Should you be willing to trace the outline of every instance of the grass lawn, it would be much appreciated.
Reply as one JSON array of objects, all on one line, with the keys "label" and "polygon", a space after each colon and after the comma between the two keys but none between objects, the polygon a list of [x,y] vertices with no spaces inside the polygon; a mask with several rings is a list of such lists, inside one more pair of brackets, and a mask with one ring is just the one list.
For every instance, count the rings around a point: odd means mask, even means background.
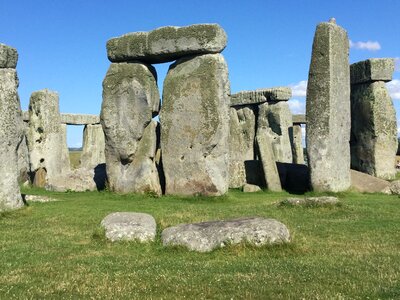
[{"label": "grass lawn", "polygon": [[[277,207],[276,202],[286,197],[287,193],[268,193],[264,192],[245,194],[239,191],[231,191],[227,196],[215,198],[154,197],[137,195],[117,195],[107,192],[65,193],[51,193],[36,189],[24,189],[26,193],[48,195],[61,201],[44,203],[32,203],[27,207],[18,211],[0,214],[0,299],[162,299],[400,299],[400,199],[396,196],[352,194],[340,194],[343,205],[332,207]],[[231,246],[206,254],[190,252],[182,248],[162,248],[159,235],[165,227],[181,223],[234,218],[244,216],[259,216],[275,218],[288,226],[294,241],[290,245],[257,248],[246,245]],[[139,244],[134,242],[112,243],[106,241],[99,227],[101,220],[108,214],[116,211],[132,211],[149,213],[155,217],[158,225],[158,238],[155,243]]]}]

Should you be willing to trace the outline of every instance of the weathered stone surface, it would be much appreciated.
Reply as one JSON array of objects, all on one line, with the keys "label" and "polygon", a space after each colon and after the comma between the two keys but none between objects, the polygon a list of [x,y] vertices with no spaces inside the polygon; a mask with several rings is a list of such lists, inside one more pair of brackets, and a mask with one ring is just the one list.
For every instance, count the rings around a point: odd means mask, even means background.
[{"label": "weathered stone surface", "polygon": [[371,83],[352,85],[351,90],[351,109],[352,113],[351,128],[351,139],[350,143],[351,151],[351,167],[359,171],[384,179],[394,179],[396,172],[394,164],[397,150],[397,122],[395,109],[384,81],[379,81]]},{"label": "weathered stone surface", "polygon": [[293,116],[292,114],[293,124],[296,125],[300,125],[308,123],[306,121],[306,116],[303,114],[294,114]]},{"label": "weathered stone surface", "polygon": [[351,170],[351,188],[356,191],[358,192],[365,193],[378,193],[383,191],[391,185],[388,181],[354,170]]},{"label": "weathered stone surface", "polygon": [[285,102],[270,102],[259,105],[258,112],[258,126],[262,126],[259,124],[267,123],[270,129],[269,131],[273,150],[276,161],[280,162],[284,162],[291,163],[293,159],[292,156],[292,152],[289,134],[289,128],[293,125],[292,116],[288,104]]},{"label": "weathered stone surface", "polygon": [[336,205],[341,202],[339,201],[338,197],[329,196],[322,196],[318,197],[314,197],[294,198],[289,198],[285,199],[280,202],[280,205],[304,206],[319,206]]},{"label": "weathered stone surface", "polygon": [[16,49],[7,45],[0,43],[0,68],[10,68],[15,69],[17,64],[18,58],[18,54]]},{"label": "weathered stone surface", "polygon": [[151,215],[143,213],[127,212],[116,212],[108,215],[102,220],[101,225],[105,230],[106,238],[113,242],[118,241],[125,241],[134,240],[144,242],[154,241],[156,233],[156,223],[155,219]]},{"label": "weathered stone surface", "polygon": [[237,108],[230,108],[230,124],[229,147],[229,188],[238,188],[242,186],[246,183],[246,174],[245,161],[254,159],[254,145],[256,125],[256,121],[254,111],[248,107]]},{"label": "weathered stone surface", "polygon": [[317,26],[314,38],[307,90],[306,114],[307,118],[307,140],[308,162],[310,170],[312,188],[316,191],[328,191],[337,192],[347,190],[350,186],[350,151],[349,147],[350,133],[350,76],[348,59],[349,53],[349,41],[346,31],[331,21],[330,23],[321,23]]},{"label": "weathered stone surface", "polygon": [[248,183],[244,184],[242,189],[243,191],[244,192],[249,193],[253,192],[257,192],[261,191],[261,188],[259,186],[251,184],[246,184]]},{"label": "weathered stone surface", "polygon": [[97,186],[95,180],[95,176],[94,169],[79,168],[57,176],[48,179],[45,185],[46,190],[60,192],[72,191],[76,192],[93,191],[97,190]]},{"label": "weathered stone surface", "polygon": [[159,100],[160,99],[156,81],[154,68],[140,63],[120,63],[111,65],[103,82],[103,99],[101,113],[101,122],[105,136],[105,154],[109,186],[112,191],[124,193],[133,192],[152,192],[160,195],[161,189],[154,160],[156,149],[156,121],[151,121],[153,112],[158,110]]},{"label": "weathered stone surface", "polygon": [[41,195],[27,195],[23,194],[22,197],[23,197],[25,201],[32,202],[38,202],[42,203],[49,202],[60,201],[57,199]]},{"label": "weathered stone surface", "polygon": [[292,96],[292,90],[288,87],[275,87],[273,88],[258,89],[253,91],[242,91],[238,93],[231,95],[231,106],[236,106],[254,104],[260,104],[266,102],[288,101]]},{"label": "weathered stone surface", "polygon": [[1,138],[0,145],[0,174],[0,211],[10,210],[20,208],[23,204],[18,183],[18,178],[17,149],[18,145],[21,141],[23,133],[23,124],[18,94],[17,90],[18,86],[18,80],[16,70],[8,68],[9,69],[0,69],[0,134]]},{"label": "weathered stone surface", "polygon": [[29,176],[30,169],[29,168],[29,154],[26,136],[28,132],[28,128],[27,123],[23,122],[22,126],[23,130],[23,133],[21,141],[18,145],[17,151],[18,159],[18,171],[19,169],[18,182],[20,183],[24,183],[30,179]]},{"label": "weathered stone surface", "polygon": [[162,27],[149,32],[138,32],[126,34],[120,37],[110,39],[107,43],[107,52],[109,60],[113,62],[120,62],[138,60],[149,63],[161,63],[175,60],[188,55],[215,53],[219,53],[226,47],[227,39],[225,31],[217,24],[197,24],[184,27],[176,27],[172,26]]},{"label": "weathered stone surface", "polygon": [[46,184],[47,173],[45,169],[43,167],[39,167],[35,172],[34,175],[32,185],[36,187],[40,187],[44,188]]},{"label": "weathered stone surface", "polygon": [[293,163],[298,164],[303,164],[305,163],[304,158],[304,154],[302,142],[302,130],[300,125],[293,125],[293,126],[289,128],[289,136],[291,144],[292,151]]},{"label": "weathered stone surface", "polygon": [[286,243],[290,242],[290,234],[286,226],[277,220],[256,217],[222,221],[214,221],[190,224],[184,224],[173,227],[166,228],[162,233],[162,241],[164,246],[183,246],[193,251],[204,252],[209,252],[217,248],[232,244],[237,244],[243,242],[249,243],[257,246]]},{"label": "weathered stone surface", "polygon": [[357,84],[370,82],[377,81],[391,81],[392,77],[395,67],[395,63],[393,58],[373,58],[363,61],[355,63],[350,66],[350,72],[351,84]]},{"label": "weathered stone surface", "polygon": [[62,126],[60,121],[59,104],[59,98],[57,93],[46,89],[32,93],[29,106],[29,127],[27,136],[30,160],[30,171],[35,173],[40,169],[44,169],[47,180],[68,172],[70,169],[67,144],[66,143],[66,125]]},{"label": "weathered stone surface", "polygon": [[83,114],[78,114],[62,113],[61,116],[61,123],[69,125],[85,125],[100,124],[100,119],[99,115]]},{"label": "weathered stone surface", "polygon": [[391,182],[390,182],[389,186],[385,189],[380,191],[383,191],[387,193],[388,194],[400,195],[400,180],[396,180]]},{"label": "weathered stone surface", "polygon": [[221,195],[227,191],[229,182],[228,168],[229,160],[228,146],[229,128],[229,97],[230,89],[227,66],[222,54],[208,54],[179,60],[170,67],[164,83],[163,96],[163,104],[160,115],[161,125],[161,143],[163,167],[165,175],[167,194],[177,194],[192,195],[197,194],[210,195]]},{"label": "weathered stone surface", "polygon": [[94,168],[99,165],[105,163],[105,142],[104,133],[101,125],[99,123],[95,125],[86,125],[83,132],[83,147],[81,156],[80,161],[80,166],[87,169]]}]

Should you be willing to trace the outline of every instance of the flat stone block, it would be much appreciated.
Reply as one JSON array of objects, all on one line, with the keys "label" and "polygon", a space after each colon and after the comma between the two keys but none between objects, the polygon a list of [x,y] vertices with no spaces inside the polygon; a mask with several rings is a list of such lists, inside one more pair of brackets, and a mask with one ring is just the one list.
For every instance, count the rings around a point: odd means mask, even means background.
[{"label": "flat stone block", "polygon": [[377,81],[391,81],[395,66],[394,58],[372,58],[364,61],[358,62],[350,65],[350,72],[351,84],[356,84]]},{"label": "flat stone block", "polygon": [[100,124],[100,116],[98,115],[84,114],[80,114],[62,113],[61,116],[61,123],[69,125],[85,125]]},{"label": "flat stone block", "polygon": [[252,104],[258,104],[266,102],[283,101],[288,101],[292,96],[292,90],[288,87],[275,87],[273,88],[258,89],[253,91],[242,91],[231,95],[231,106],[245,105]]},{"label": "flat stone block", "polygon": [[0,43],[0,68],[10,68],[15,69],[17,65],[18,58],[18,54],[16,49],[7,45]]}]

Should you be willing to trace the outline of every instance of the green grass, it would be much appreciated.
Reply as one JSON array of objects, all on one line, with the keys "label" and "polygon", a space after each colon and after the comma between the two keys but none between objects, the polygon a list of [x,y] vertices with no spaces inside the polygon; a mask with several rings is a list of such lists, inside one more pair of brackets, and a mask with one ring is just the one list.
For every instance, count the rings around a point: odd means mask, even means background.
[{"label": "green grass", "polygon": [[80,164],[80,160],[82,152],[83,151],[69,151],[69,153],[71,169],[75,169],[79,168]]},{"label": "green grass", "polygon": [[[349,193],[340,194],[343,205],[331,207],[296,207],[278,206],[277,202],[287,197],[287,193],[269,193],[263,192],[248,194],[232,190],[227,196],[215,198],[196,197],[192,198],[167,196],[160,198],[136,195],[118,195],[106,192],[66,193],[50,193],[35,188],[24,192],[47,195],[63,201],[44,203],[32,203],[24,209],[0,215],[0,299],[184,299],[400,299],[400,199],[396,196],[355,194]],[[275,218],[288,225],[293,239],[291,244],[281,246],[256,248],[246,245],[231,246],[206,254],[191,252],[181,248],[163,248],[159,237],[163,228],[181,223],[233,218],[243,216],[259,216]],[[101,220],[108,214],[117,211],[130,211],[150,213],[157,219],[158,237],[155,243],[141,244],[133,242],[111,243],[105,240],[103,231],[99,226]]]}]

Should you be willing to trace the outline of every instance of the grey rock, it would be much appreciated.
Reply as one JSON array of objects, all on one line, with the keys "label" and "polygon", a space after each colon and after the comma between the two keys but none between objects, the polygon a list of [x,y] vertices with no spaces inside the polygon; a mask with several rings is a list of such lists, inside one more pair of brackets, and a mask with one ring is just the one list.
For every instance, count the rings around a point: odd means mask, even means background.
[{"label": "grey rock", "polygon": [[27,140],[28,127],[27,123],[23,122],[23,133],[21,141],[18,145],[17,151],[18,159],[18,171],[19,169],[18,181],[19,183],[23,183],[30,180],[29,173],[30,173],[29,162],[29,154]]},{"label": "grey rock", "polygon": [[18,54],[16,49],[7,45],[0,43],[0,68],[10,68],[15,69],[17,65],[18,58]]},{"label": "grey rock", "polygon": [[248,107],[243,107],[239,108],[230,108],[230,125],[229,148],[229,188],[238,188],[242,186],[246,183],[246,171],[245,162],[254,159],[254,146],[256,125],[256,121],[254,111]]},{"label": "grey rock", "polygon": [[350,143],[351,151],[351,167],[359,171],[384,179],[394,179],[396,172],[394,164],[396,157],[398,143],[397,138],[397,122],[395,109],[385,84],[383,81],[369,83],[352,85],[351,90],[351,109],[352,113],[351,128],[351,139]]},{"label": "grey rock", "polygon": [[72,170],[67,173],[62,174],[48,179],[45,186],[46,190],[60,192],[72,191],[76,192],[93,191],[97,190],[96,184],[94,180],[94,170],[92,169],[79,168],[79,169]]},{"label": "grey rock", "polygon": [[289,127],[289,136],[291,144],[292,151],[293,163],[298,164],[303,164],[305,163],[304,158],[304,154],[302,142],[302,133],[301,126],[299,125],[294,125],[291,127]]},{"label": "grey rock", "polygon": [[21,141],[23,134],[23,123],[21,113],[19,98],[17,90],[18,86],[18,77],[15,69],[0,69],[0,131],[1,135],[0,148],[0,170],[1,174],[0,179],[0,211],[10,210],[19,208],[23,206],[22,200],[18,183],[18,167],[17,148]]},{"label": "grey rock", "polygon": [[120,37],[110,39],[107,43],[107,52],[109,60],[113,62],[123,62],[137,60],[149,63],[162,63],[176,60],[184,56],[212,53],[220,53],[226,47],[227,39],[225,31],[217,24],[197,24],[180,28],[172,26],[162,27],[149,32],[138,32],[126,34]]},{"label": "grey rock", "polygon": [[293,116],[292,114],[293,124],[296,125],[300,125],[308,123],[306,121],[306,116],[303,114],[294,114]]},{"label": "grey rock", "polygon": [[230,244],[236,244],[244,242],[257,246],[276,244],[281,244],[290,242],[290,234],[286,226],[276,220],[257,217],[253,217],[222,221],[214,221],[190,224],[184,224],[173,227],[166,228],[162,233],[162,241],[164,246],[183,246],[192,251],[203,252],[209,252],[217,248],[220,248]]},{"label": "grey rock", "polygon": [[379,193],[389,188],[390,184],[388,181],[354,170],[351,170],[351,188],[356,191],[358,192],[365,193]]},{"label": "grey rock", "polygon": [[326,191],[337,192],[347,190],[350,186],[350,151],[349,147],[350,133],[350,76],[348,59],[349,53],[349,40],[345,30],[333,23],[321,23],[317,26],[314,38],[307,90],[306,112],[307,120],[307,140],[308,162],[310,168],[311,184],[314,191]]},{"label": "grey rock", "polygon": [[338,198],[337,197],[329,196],[322,196],[318,197],[314,197],[294,198],[288,198],[280,202],[281,206],[286,204],[296,206],[319,206],[336,205],[340,202]]},{"label": "grey rock", "polygon": [[143,213],[125,212],[116,212],[108,215],[102,220],[101,225],[105,230],[106,238],[113,242],[118,241],[128,241],[135,240],[141,242],[145,242],[154,241],[156,233],[156,224],[155,220],[151,215]]},{"label": "grey rock", "polygon": [[160,115],[161,127],[161,138],[162,160],[166,183],[166,194],[178,194],[189,195],[200,194],[214,196],[223,194],[227,192],[229,181],[228,169],[229,161],[228,145],[229,131],[229,97],[230,89],[227,66],[222,54],[208,54],[179,60],[170,67],[164,83],[163,94],[163,104]]},{"label": "grey rock", "polygon": [[152,114],[158,110],[160,99],[156,81],[154,68],[140,63],[112,63],[103,82],[103,99],[101,113],[101,122],[105,136],[105,154],[109,186],[112,191],[124,193],[133,192],[153,192],[157,194],[161,193],[158,174],[155,164],[155,156],[157,140],[156,133],[156,123],[152,120]]},{"label": "grey rock", "polygon": [[100,123],[100,119],[99,115],[83,114],[78,114],[62,113],[61,116],[61,123],[69,125],[87,125],[98,124]]},{"label": "grey rock", "polygon": [[97,124],[95,125],[85,125],[83,133],[83,147],[81,156],[80,161],[80,166],[89,169],[94,168],[101,164],[105,164],[105,142],[104,133],[101,124]]},{"label": "grey rock", "polygon": [[247,183],[243,185],[243,192],[249,193],[253,192],[257,192],[262,191],[260,187],[256,185],[251,184],[247,184]]},{"label": "grey rock", "polygon": [[386,82],[392,80],[392,76],[395,68],[395,62],[393,58],[373,58],[363,61],[355,63],[350,66],[350,72],[351,84],[357,84],[370,82],[377,81],[382,81]]},{"label": "grey rock", "polygon": [[[388,188],[388,193],[396,195],[400,195],[400,180],[397,180],[390,182],[390,184]],[[383,191],[385,191],[384,189]]]},{"label": "grey rock", "polygon": [[25,201],[31,202],[35,202],[44,203],[49,202],[60,201],[57,199],[41,195],[23,195],[25,194],[21,195],[24,197]]},{"label": "grey rock", "polygon": [[288,87],[275,87],[273,88],[269,88],[259,89],[252,91],[242,91],[231,95],[231,106],[236,106],[254,104],[260,104],[265,102],[288,101],[292,96],[292,90]]}]

